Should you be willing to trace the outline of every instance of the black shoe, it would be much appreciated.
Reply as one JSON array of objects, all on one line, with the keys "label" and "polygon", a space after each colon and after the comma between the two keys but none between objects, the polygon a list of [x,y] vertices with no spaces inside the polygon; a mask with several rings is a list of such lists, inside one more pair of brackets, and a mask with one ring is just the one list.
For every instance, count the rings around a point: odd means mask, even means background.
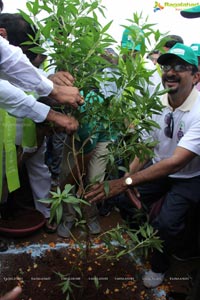
[{"label": "black shoe", "polygon": [[0,239],[0,252],[2,252],[7,251],[8,247],[8,246],[5,240]]},{"label": "black shoe", "polygon": [[185,293],[172,292],[168,292],[166,295],[166,300],[186,300],[188,296],[189,295],[183,294]]},{"label": "black shoe", "polygon": [[112,208],[113,207],[104,207],[102,206],[99,210],[99,215],[103,217],[107,217],[111,214]]},{"label": "black shoe", "polygon": [[183,255],[177,255],[173,254],[172,257],[176,260],[181,262],[185,262],[194,261],[200,262],[200,256],[198,252],[198,254],[194,253],[193,254]]}]

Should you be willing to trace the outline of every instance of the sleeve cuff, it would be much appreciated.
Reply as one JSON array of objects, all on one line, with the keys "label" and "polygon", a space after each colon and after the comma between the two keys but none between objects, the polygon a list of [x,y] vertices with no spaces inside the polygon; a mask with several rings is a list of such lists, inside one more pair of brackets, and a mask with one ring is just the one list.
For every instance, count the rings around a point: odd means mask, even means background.
[{"label": "sleeve cuff", "polygon": [[38,86],[37,85],[37,89],[36,92],[41,96],[47,96],[52,92],[53,88],[53,82],[47,78],[42,75],[41,74],[42,80]]}]

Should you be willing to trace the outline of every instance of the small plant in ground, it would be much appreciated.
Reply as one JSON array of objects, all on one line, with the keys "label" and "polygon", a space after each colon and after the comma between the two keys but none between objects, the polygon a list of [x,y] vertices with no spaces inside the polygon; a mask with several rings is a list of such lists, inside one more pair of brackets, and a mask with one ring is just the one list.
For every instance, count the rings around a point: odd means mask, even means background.
[{"label": "small plant in ground", "polygon": [[63,203],[72,204],[76,212],[81,219],[82,217],[82,211],[80,206],[83,205],[90,205],[88,202],[82,199],[75,197],[73,192],[72,191],[74,187],[72,185],[68,184],[64,187],[63,191],[58,187],[57,186],[56,191],[50,191],[51,197],[47,199],[40,199],[39,201],[45,204],[47,204],[51,207],[50,216],[50,221],[51,223],[55,219],[58,225],[61,221],[61,220],[63,213]]},{"label": "small plant in ground", "polygon": [[125,225],[118,225],[117,227],[110,230],[104,233],[100,237],[107,247],[108,251],[101,256],[107,259],[112,260],[117,259],[125,255],[133,255],[134,259],[141,256],[147,258],[149,251],[154,248],[162,252],[162,241],[158,237],[153,227],[146,222],[141,226],[137,229],[131,229]]}]

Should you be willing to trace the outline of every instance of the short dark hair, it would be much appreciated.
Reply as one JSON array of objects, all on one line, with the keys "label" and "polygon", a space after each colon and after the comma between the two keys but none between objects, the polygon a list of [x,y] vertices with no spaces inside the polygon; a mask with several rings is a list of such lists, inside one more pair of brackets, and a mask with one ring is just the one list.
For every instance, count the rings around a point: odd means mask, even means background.
[{"label": "short dark hair", "polygon": [[151,55],[156,54],[160,54],[160,51],[156,49],[155,49],[151,51],[150,51],[148,55],[147,54],[147,58],[150,58]]},{"label": "short dark hair", "polygon": [[7,13],[4,13],[0,14],[0,26],[1,28],[5,28],[7,32],[7,38],[10,44],[21,47],[23,51],[31,61],[38,55],[27,49],[34,47],[34,44],[26,46],[20,45],[23,43],[29,40],[30,40],[29,35],[33,37],[34,38],[36,34],[37,30],[35,26],[30,25],[21,15],[17,13],[13,14]]},{"label": "short dark hair", "polygon": [[2,12],[3,8],[4,5],[2,0],[0,0],[0,9]]},{"label": "short dark hair", "polygon": [[198,68],[194,65],[192,65],[192,75],[193,75],[198,72]]},{"label": "short dark hair", "polygon": [[181,43],[184,44],[184,42],[181,36],[177,35],[168,35],[163,39],[166,39],[166,41],[164,45],[166,47],[170,49],[177,43]]}]

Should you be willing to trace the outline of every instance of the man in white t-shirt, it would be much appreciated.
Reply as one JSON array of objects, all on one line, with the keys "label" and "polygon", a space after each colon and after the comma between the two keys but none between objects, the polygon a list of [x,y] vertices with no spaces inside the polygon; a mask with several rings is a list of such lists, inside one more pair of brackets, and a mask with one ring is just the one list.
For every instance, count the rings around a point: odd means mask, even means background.
[{"label": "man in white t-shirt", "polygon": [[[151,266],[152,270],[148,271],[143,278],[143,282],[146,287],[152,288],[157,286],[162,283],[166,272],[169,266],[169,253],[176,253],[178,245],[180,250],[184,250],[183,239],[185,226],[186,216],[191,206],[198,205],[200,201],[200,189],[199,191],[200,180],[200,96],[195,86],[199,79],[198,68],[198,61],[194,52],[191,48],[180,43],[178,43],[167,52],[158,58],[158,62],[161,66],[162,72],[162,82],[164,87],[170,91],[163,97],[163,103],[164,107],[161,113],[153,116],[153,120],[159,124],[161,128],[156,128],[148,133],[144,134],[144,139],[157,141],[154,151],[153,159],[142,162],[136,157],[130,165],[130,171],[124,178],[108,181],[109,185],[109,194],[106,196],[104,189],[104,183],[93,186],[89,192],[85,195],[86,199],[92,202],[109,198],[125,192],[129,188],[137,187],[142,204],[150,209],[154,202],[165,196],[165,199],[160,211],[154,219],[152,223],[153,227],[158,230],[159,237],[164,241],[162,253],[156,250],[153,251]],[[144,167],[148,161],[149,165]],[[124,201],[128,201],[124,196]]]}]

